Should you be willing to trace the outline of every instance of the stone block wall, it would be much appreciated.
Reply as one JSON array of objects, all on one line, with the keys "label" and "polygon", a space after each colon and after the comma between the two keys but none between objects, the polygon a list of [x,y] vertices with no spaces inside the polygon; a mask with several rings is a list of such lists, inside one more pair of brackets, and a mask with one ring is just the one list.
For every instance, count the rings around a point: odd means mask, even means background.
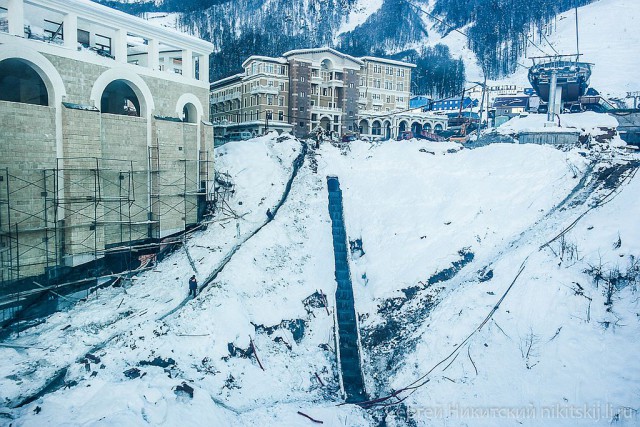
[{"label": "stone block wall", "polygon": [[[113,63],[113,68],[45,53],[41,53],[54,67],[62,79],[66,95],[61,101],[93,108],[91,92],[99,77],[106,71],[123,70],[123,81],[134,72],[151,93],[153,109],[148,108],[146,118],[105,114],[85,108],[68,108],[61,104],[44,106],[0,101],[0,244],[0,285],[22,277],[43,274],[47,268],[59,265],[75,266],[102,256],[110,247],[173,234],[198,221],[198,192],[201,181],[208,176],[213,180],[213,166],[204,160],[213,161],[213,127],[204,123],[187,124],[175,120],[181,118],[181,107],[178,102],[182,95],[195,96],[203,107],[203,120],[208,120],[208,88],[163,78],[161,73],[139,70],[130,65]],[[160,164],[153,170],[153,155],[159,156]],[[153,116],[172,117],[175,121],[159,120]],[[10,188],[11,194],[6,196],[6,183]],[[15,229],[17,223],[19,234],[10,235]],[[53,190],[56,183],[60,187],[57,193]]]},{"label": "stone block wall", "polygon": [[[54,245],[55,241],[44,241],[49,237],[46,231],[47,224],[53,224],[54,216],[53,205],[50,200],[53,195],[54,179],[52,172],[56,164],[55,109],[51,107],[31,105],[24,109],[24,104],[0,101],[0,271],[0,280],[7,280],[12,277],[25,277],[43,271],[47,263],[47,244]],[[20,236],[19,242],[14,237],[17,229]]]}]

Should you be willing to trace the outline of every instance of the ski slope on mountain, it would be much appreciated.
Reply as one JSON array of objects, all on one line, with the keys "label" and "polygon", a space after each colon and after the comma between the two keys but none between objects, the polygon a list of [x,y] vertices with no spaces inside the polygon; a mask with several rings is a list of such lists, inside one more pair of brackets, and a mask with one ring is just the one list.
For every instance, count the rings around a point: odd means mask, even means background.
[{"label": "ski slope on mountain", "polygon": [[[631,217],[640,210],[640,180],[634,175],[637,159],[612,147],[598,153],[576,148],[566,152],[539,145],[495,144],[470,151],[452,143],[433,143],[414,140],[373,144],[357,140],[347,149],[324,143],[318,150],[312,149],[294,181],[287,200],[272,221],[242,245],[207,290],[167,317],[156,316],[182,299],[191,270],[182,250],[175,253],[125,289],[112,289],[6,341],[15,348],[0,347],[2,359],[15,361],[0,372],[4,419],[16,425],[313,425],[301,412],[329,426],[402,425],[485,426],[516,422],[532,426],[580,425],[575,420],[535,417],[460,416],[465,408],[512,408],[602,404],[612,410],[591,425],[608,426],[615,416],[633,426],[640,407],[640,364],[636,361],[639,307],[634,275],[640,255],[640,234]],[[347,239],[361,241],[362,250],[349,252],[356,307],[359,316],[366,387],[370,398],[383,397],[414,382],[454,350],[460,351],[426,376],[427,384],[400,395],[404,404],[371,411],[341,403],[333,333],[336,284],[326,182],[327,175],[339,176],[343,193]],[[238,221],[242,235],[263,224],[266,209],[278,201],[300,143],[272,135],[253,140],[229,143],[216,150],[216,169],[231,176],[237,187],[227,203],[245,217]],[[235,240],[236,221],[219,217],[187,244],[199,270],[209,272]],[[65,386],[17,409],[14,405],[40,388],[45,378],[66,365]],[[466,342],[507,290],[524,262],[524,269],[491,319]],[[617,271],[625,273],[608,299],[607,286]],[[578,219],[564,237],[545,244]],[[100,361],[82,360],[89,347]],[[176,389],[185,385],[193,389],[193,396]],[[105,318],[102,323],[87,324],[87,319]],[[123,299],[127,309],[113,307]],[[111,316],[131,312],[114,322]],[[102,346],[94,345],[116,334]],[[328,308],[320,295],[327,294]]]},{"label": "ski slope on mountain", "polygon": [[[578,9],[579,25],[579,45],[581,56],[580,60],[594,64],[590,85],[608,97],[624,98],[627,91],[640,91],[640,82],[637,71],[640,67],[640,57],[637,53],[640,42],[640,2],[633,0],[599,0]],[[520,64],[513,75],[489,83],[493,85],[514,84],[525,87],[530,87],[527,76],[528,68],[531,64],[529,57],[533,57],[560,54],[576,54],[575,10],[571,10],[558,15],[552,24],[550,34],[540,40],[535,36],[535,46],[529,43],[526,56],[519,59]],[[428,45],[443,43],[450,47],[452,55],[465,61],[467,81],[483,81],[483,75],[476,56],[468,47],[468,39],[457,31],[451,31],[444,37],[440,38],[438,34],[432,31],[427,41]],[[425,21],[429,27],[433,27],[434,21],[426,16]],[[466,28],[462,27],[461,32],[466,32]]]}]

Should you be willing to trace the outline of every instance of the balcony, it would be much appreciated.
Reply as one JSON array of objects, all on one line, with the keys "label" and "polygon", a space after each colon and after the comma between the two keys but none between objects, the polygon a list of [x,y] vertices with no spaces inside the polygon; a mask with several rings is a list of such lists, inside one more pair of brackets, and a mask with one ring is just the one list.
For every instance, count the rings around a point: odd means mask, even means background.
[{"label": "balcony", "polygon": [[341,108],[331,107],[317,106],[313,106],[311,107],[312,111],[315,110],[316,110],[320,112],[325,112],[342,113],[342,109]]},{"label": "balcony", "polygon": [[324,86],[339,87],[344,87],[344,82],[341,80],[334,79],[328,78],[324,78],[322,82]]},{"label": "balcony", "polygon": [[180,81],[186,79],[209,83],[209,55],[213,48],[213,44],[188,35],[152,24],[140,18],[94,3],[81,0],[0,0],[0,45],[11,40],[14,44],[28,46],[38,51],[107,66],[116,66],[128,64],[166,73],[172,75],[171,80]]},{"label": "balcony", "polygon": [[279,89],[275,86],[256,86],[252,88],[251,88],[250,92],[252,95],[259,94],[271,94],[275,95],[279,94]]}]

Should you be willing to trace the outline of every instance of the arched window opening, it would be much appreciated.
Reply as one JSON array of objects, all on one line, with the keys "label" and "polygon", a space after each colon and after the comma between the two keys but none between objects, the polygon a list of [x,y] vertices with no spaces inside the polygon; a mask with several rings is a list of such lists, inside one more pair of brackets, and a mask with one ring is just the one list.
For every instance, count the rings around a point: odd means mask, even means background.
[{"label": "arched window opening", "polygon": [[359,124],[359,130],[361,134],[369,134],[369,125],[367,121],[365,120],[361,120]]},{"label": "arched window opening", "polygon": [[0,61],[0,100],[4,101],[15,102],[47,106],[49,105],[49,98],[47,89],[45,83],[38,73],[27,63],[21,60],[12,58]]},{"label": "arched window opening", "polygon": [[103,113],[132,116],[140,117],[140,103],[136,94],[130,85],[123,80],[115,80],[106,86],[101,98],[101,112]]},{"label": "arched window opening", "polygon": [[184,105],[183,110],[183,122],[190,123],[197,123],[197,110],[195,106],[191,103],[188,103]]},{"label": "arched window opening", "polygon": [[380,122],[376,120],[372,124],[372,134],[375,135],[382,135],[382,126]]}]

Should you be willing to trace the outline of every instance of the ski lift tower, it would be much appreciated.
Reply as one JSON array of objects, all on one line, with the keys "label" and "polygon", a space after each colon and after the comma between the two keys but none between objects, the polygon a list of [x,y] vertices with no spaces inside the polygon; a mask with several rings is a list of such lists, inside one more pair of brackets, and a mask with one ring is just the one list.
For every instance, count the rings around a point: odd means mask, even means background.
[{"label": "ski lift tower", "polygon": [[556,114],[560,113],[565,104],[571,104],[579,102],[580,97],[584,95],[588,89],[592,63],[579,62],[580,53],[572,55],[561,55],[538,57],[532,57],[533,65],[529,70],[528,77],[530,82],[540,99],[548,104],[547,121],[553,123]]}]

